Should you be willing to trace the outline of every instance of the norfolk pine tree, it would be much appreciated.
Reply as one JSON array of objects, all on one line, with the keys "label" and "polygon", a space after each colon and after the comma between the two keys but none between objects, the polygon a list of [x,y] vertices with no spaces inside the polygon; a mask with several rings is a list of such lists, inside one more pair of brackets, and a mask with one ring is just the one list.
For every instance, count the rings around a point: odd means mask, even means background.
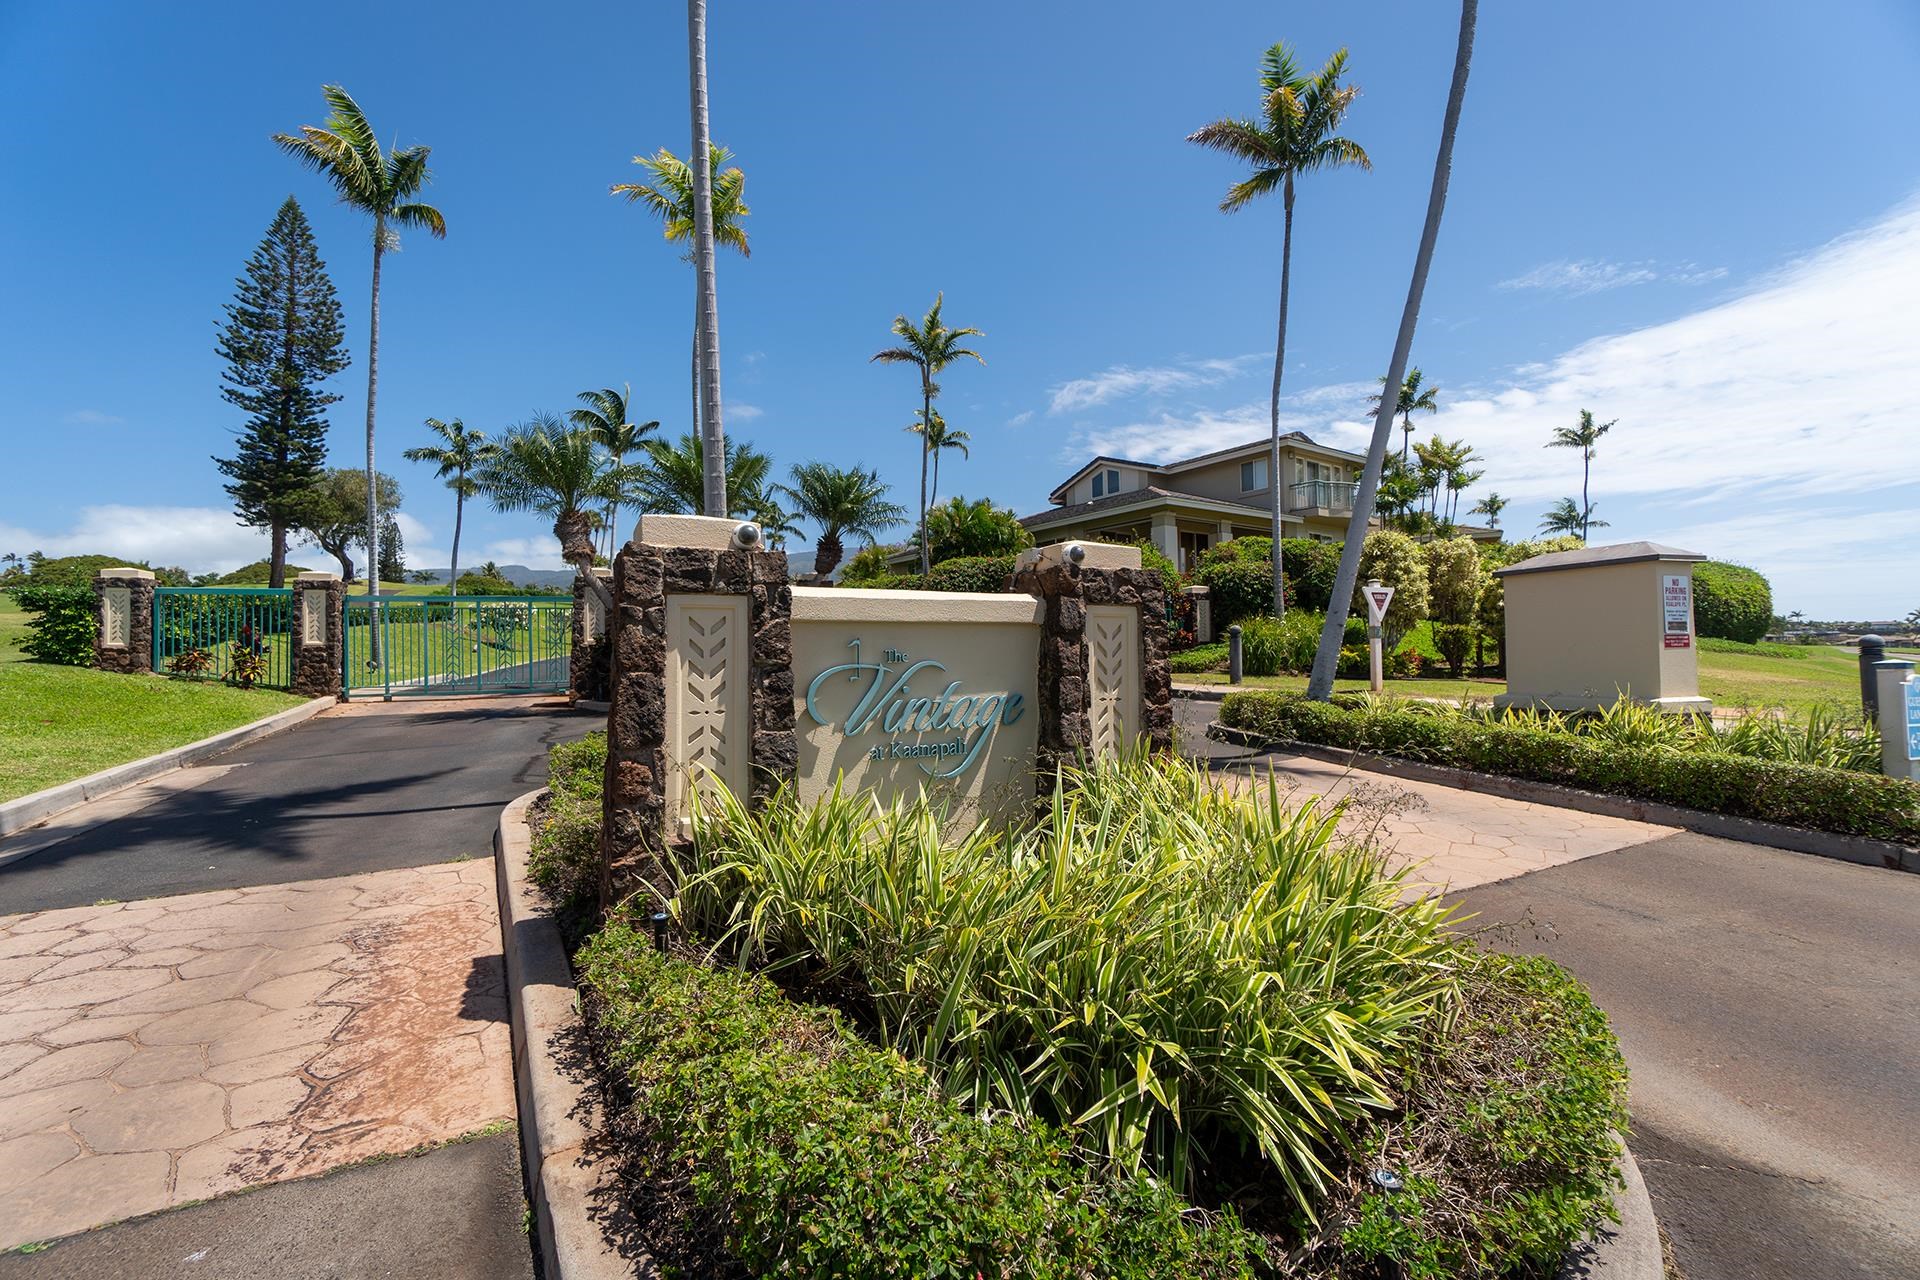
[{"label": "norfolk pine tree", "polygon": [[222,374],[222,397],[248,415],[232,459],[215,459],[242,522],[271,532],[270,586],[284,586],[288,531],[301,525],[302,509],[323,475],[328,425],[323,410],[342,397],[320,389],[326,380],[351,363],[343,348],[342,312],[308,223],[295,198],[286,199],[240,277],[216,347],[229,366]]}]

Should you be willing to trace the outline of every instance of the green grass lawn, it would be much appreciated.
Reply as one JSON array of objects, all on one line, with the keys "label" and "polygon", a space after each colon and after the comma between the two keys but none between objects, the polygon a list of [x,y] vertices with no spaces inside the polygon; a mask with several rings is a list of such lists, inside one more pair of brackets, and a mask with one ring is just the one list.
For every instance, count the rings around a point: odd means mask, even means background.
[{"label": "green grass lawn", "polygon": [[218,733],[303,703],[306,699],[279,690],[250,690],[22,661],[0,661],[0,802]]},{"label": "green grass lawn", "polygon": [[29,615],[17,605],[11,592],[0,592],[0,663],[19,661],[24,657],[20,648],[27,636],[27,620]]}]

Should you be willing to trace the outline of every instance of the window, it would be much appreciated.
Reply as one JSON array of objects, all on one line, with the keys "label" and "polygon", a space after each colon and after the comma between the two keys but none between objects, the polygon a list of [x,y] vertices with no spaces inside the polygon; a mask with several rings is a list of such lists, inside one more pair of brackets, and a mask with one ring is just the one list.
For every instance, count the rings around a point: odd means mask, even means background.
[{"label": "window", "polygon": [[1120,493],[1120,474],[1117,469],[1109,468],[1095,474],[1092,486],[1092,495],[1095,499]]},{"label": "window", "polygon": [[1268,459],[1260,458],[1241,463],[1241,488],[1244,493],[1268,488]]}]

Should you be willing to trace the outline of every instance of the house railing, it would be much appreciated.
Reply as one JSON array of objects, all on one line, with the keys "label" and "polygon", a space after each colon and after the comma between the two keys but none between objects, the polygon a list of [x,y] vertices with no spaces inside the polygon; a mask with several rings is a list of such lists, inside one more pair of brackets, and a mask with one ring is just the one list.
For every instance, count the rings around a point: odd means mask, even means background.
[{"label": "house railing", "polygon": [[1310,509],[1325,510],[1342,513],[1351,513],[1358,482],[1342,482],[1315,480],[1296,483],[1290,486],[1289,510],[1297,511]]}]

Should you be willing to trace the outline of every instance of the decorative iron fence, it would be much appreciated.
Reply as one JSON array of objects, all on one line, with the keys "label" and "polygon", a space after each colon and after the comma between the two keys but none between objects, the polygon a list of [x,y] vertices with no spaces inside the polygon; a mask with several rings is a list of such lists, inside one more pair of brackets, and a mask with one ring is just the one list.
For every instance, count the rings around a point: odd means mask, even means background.
[{"label": "decorative iron fence", "polygon": [[570,596],[478,596],[453,599],[397,595],[349,596],[345,610],[344,687],[347,698],[561,692],[567,690],[572,641]]},{"label": "decorative iron fence", "polygon": [[283,688],[292,685],[292,589],[258,588],[156,588],[153,615],[153,671],[181,678]]}]

